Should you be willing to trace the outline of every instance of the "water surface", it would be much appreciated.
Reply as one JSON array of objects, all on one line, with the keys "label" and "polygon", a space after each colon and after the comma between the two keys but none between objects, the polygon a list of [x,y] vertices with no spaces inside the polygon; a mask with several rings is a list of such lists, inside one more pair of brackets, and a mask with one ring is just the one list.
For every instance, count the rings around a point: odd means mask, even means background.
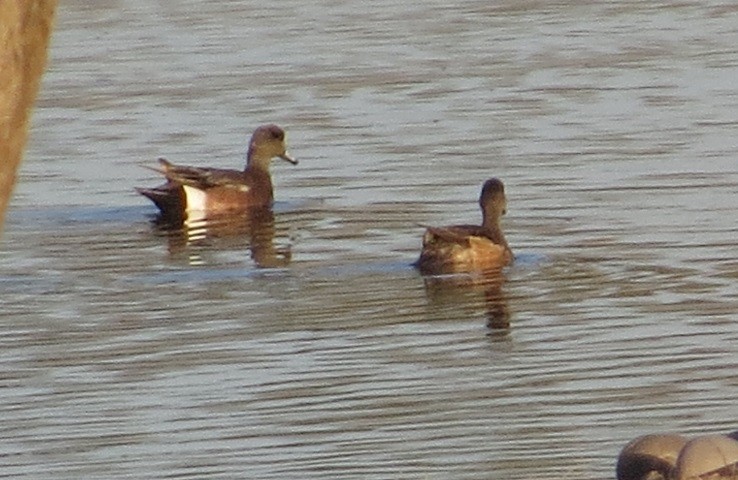
[{"label": "water surface", "polygon": [[[69,0],[62,5],[29,147],[0,252],[2,405],[0,463],[7,478],[418,478],[613,478],[615,457],[623,445],[641,433],[671,430],[691,434],[735,431],[738,353],[737,191],[738,32],[735,7],[718,2],[593,2],[477,1],[265,3],[173,1],[87,2]],[[159,181],[144,165],[163,155],[176,162],[239,168],[252,128],[268,121],[284,126],[299,166],[273,165],[277,205],[260,241],[238,231],[195,236],[168,234],[150,224],[155,208],[131,189]],[[418,252],[423,224],[476,223],[478,189],[490,175],[505,180],[509,207],[503,226],[518,259],[499,282],[478,282],[471,278],[424,279],[410,266]],[[503,316],[510,328],[491,322]]]}]

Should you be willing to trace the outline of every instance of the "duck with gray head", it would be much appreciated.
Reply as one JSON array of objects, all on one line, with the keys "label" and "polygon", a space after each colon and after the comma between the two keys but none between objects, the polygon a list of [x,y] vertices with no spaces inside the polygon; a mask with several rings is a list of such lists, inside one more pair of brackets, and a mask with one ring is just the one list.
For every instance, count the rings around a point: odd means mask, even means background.
[{"label": "duck with gray head", "polygon": [[277,125],[269,124],[258,127],[252,135],[249,145],[246,165],[243,171],[205,167],[177,166],[162,158],[159,159],[160,168],[151,168],[166,177],[166,183],[153,188],[135,188],[139,193],[147,197],[160,209],[162,217],[166,219],[184,219],[193,212],[206,216],[243,212],[256,208],[270,208],[273,202],[273,188],[269,168],[273,157],[279,157],[293,164],[299,163],[286,152],[285,131]]}]

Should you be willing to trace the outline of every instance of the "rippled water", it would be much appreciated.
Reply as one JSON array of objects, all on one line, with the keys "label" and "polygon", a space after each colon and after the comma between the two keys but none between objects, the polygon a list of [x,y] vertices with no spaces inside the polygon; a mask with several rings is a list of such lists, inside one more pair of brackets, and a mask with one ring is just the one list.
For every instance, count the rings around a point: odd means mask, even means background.
[{"label": "rippled water", "polygon": [[[35,116],[33,134],[0,252],[2,294],[0,476],[11,478],[562,478],[613,478],[616,452],[634,436],[653,431],[724,432],[735,430],[738,356],[738,226],[738,86],[738,8],[721,2],[539,2],[531,1],[317,2],[70,1],[61,4],[50,66]],[[257,236],[238,226],[232,231],[164,232],[150,223],[155,208],[131,189],[159,181],[143,166],[163,154],[175,162],[240,167],[249,132],[266,121],[283,124],[299,167],[273,164],[277,205]],[[478,188],[491,175],[505,180],[509,206],[504,228],[518,259],[501,279],[485,282],[467,276],[425,280],[412,269],[424,224],[476,222]]]}]

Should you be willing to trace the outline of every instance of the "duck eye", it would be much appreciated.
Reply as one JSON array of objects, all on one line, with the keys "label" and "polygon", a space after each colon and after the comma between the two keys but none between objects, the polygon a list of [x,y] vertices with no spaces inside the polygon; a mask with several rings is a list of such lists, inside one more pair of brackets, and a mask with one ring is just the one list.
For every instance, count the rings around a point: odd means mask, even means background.
[{"label": "duck eye", "polygon": [[285,137],[284,131],[278,128],[273,128],[271,131],[272,137],[277,140],[284,140],[284,135]]}]

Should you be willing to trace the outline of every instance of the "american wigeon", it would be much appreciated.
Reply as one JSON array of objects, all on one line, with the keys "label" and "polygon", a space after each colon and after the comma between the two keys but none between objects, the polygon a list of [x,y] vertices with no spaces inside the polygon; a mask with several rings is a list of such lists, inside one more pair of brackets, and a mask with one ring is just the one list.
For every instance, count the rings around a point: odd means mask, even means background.
[{"label": "american wigeon", "polygon": [[175,165],[163,158],[159,159],[160,168],[152,168],[164,175],[168,181],[164,184],[153,188],[135,188],[138,192],[153,201],[160,210],[163,217],[175,219],[186,217],[195,211],[200,215],[216,215],[272,206],[273,190],[269,167],[272,159],[277,156],[293,164],[299,163],[287,153],[284,130],[277,125],[269,124],[258,127],[254,132],[249,143],[246,165],[244,171],[203,167],[181,166]]},{"label": "american wigeon", "polygon": [[483,216],[482,225],[461,225],[442,227],[428,227],[424,235],[421,254],[415,265],[424,273],[447,273],[469,271],[481,271],[500,268],[512,262],[513,256],[500,227],[501,216],[506,213],[506,201],[503,182],[496,178],[490,178],[483,186],[479,201]]}]

